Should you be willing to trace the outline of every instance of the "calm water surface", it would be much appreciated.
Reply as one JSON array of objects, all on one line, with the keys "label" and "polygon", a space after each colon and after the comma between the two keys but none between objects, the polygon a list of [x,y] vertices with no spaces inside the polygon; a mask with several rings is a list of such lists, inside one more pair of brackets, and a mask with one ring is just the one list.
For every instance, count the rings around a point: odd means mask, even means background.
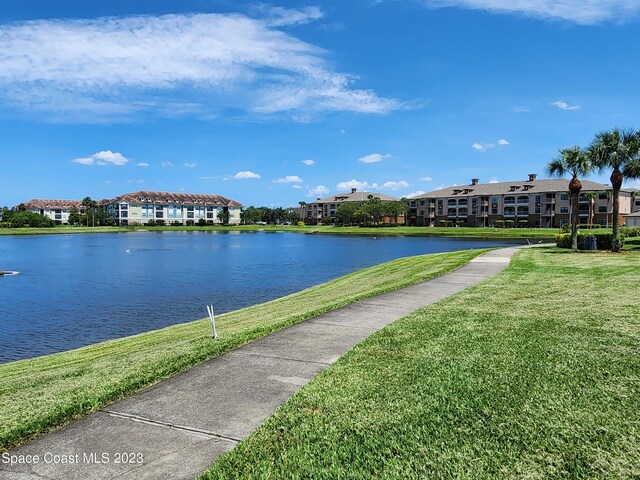
[{"label": "calm water surface", "polygon": [[0,363],[66,350],[105,340],[138,333],[207,316],[205,304],[213,304],[217,314],[234,310],[279,297],[368,266],[404,256],[511,244],[515,242],[440,238],[336,236],[258,232],[137,232],[120,234],[91,234],[0,237],[0,269],[21,271],[20,275],[0,277]]}]

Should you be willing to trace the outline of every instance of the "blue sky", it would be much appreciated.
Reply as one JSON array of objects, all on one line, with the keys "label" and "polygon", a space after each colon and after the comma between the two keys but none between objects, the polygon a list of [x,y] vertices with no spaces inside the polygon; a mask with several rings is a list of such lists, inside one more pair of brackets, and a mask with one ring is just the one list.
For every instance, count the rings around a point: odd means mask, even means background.
[{"label": "blue sky", "polygon": [[99,200],[139,189],[221,194],[249,205],[287,206],[355,187],[401,197],[479,178],[481,182],[525,179],[528,173],[540,173],[561,147],[587,144],[597,131],[617,127],[640,127],[639,67],[635,53],[640,32],[640,2],[629,0],[373,0],[256,3],[234,1],[182,0],[10,1],[0,0],[0,159],[1,173],[0,205],[12,205],[34,198],[80,199],[88,195]]}]

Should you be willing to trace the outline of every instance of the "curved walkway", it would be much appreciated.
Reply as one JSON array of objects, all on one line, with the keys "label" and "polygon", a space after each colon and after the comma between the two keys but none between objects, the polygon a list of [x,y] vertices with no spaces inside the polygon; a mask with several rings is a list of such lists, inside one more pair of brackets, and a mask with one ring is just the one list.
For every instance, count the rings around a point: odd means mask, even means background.
[{"label": "curved walkway", "polygon": [[11,466],[0,455],[0,479],[48,479],[52,480],[93,479],[192,479],[205,470],[214,460],[252,432],[282,403],[356,344],[376,331],[421,307],[436,302],[489,278],[506,268],[517,247],[489,251],[449,274],[412,286],[366,299],[314,318],[275,333],[203,363],[48,434],[9,453],[21,457],[24,462]]}]

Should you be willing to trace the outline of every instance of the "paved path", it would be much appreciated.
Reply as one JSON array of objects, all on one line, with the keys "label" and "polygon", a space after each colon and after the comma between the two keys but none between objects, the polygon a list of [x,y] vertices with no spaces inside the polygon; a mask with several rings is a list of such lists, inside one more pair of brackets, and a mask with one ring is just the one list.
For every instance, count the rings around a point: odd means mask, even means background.
[{"label": "paved path", "polygon": [[39,455],[39,461],[9,466],[0,459],[0,479],[46,479],[55,480],[116,479],[120,480],[165,479],[192,479],[201,473],[219,456],[232,448],[261,424],[279,405],[356,344],[379,329],[421,307],[438,301],[488,278],[506,268],[516,248],[507,248],[488,252],[449,274],[412,286],[363,300],[280,331],[208,361],[158,384],[128,397],[10,452],[9,455]]}]

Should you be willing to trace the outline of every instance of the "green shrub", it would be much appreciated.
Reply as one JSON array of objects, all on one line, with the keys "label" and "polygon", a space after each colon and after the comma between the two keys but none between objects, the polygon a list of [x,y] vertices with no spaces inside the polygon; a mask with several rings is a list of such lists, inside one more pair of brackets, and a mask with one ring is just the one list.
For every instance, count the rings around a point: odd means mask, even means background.
[{"label": "green shrub", "polygon": [[150,226],[151,227],[156,225],[156,223],[154,219],[150,219],[146,224],[146,226]]},{"label": "green shrub", "polygon": [[578,229],[596,229],[601,228],[601,225],[597,224],[579,224],[577,225]]},{"label": "green shrub", "polygon": [[[584,250],[586,238],[591,236],[596,237],[598,250],[610,250],[612,247],[613,234],[606,232],[591,232],[587,234],[583,233],[579,233],[577,237],[578,243],[578,250]],[[567,233],[563,234],[556,235],[556,245],[560,248],[571,248],[571,235]],[[620,235],[620,246],[624,246],[624,235]]]},{"label": "green shrub", "polygon": [[640,236],[640,227],[621,227],[620,230],[620,234],[625,236],[626,237],[636,237]]},{"label": "green shrub", "polygon": [[298,221],[297,224],[297,226],[303,226],[306,224],[302,221]]}]

